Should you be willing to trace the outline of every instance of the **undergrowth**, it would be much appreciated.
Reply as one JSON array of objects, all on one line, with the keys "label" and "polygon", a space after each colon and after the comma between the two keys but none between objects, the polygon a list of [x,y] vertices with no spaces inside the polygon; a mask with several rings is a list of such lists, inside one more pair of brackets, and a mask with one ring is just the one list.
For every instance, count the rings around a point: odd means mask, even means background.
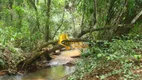
[{"label": "undergrowth", "polygon": [[139,74],[134,74],[135,70],[139,69],[142,67],[141,62],[142,54],[142,36],[138,35],[132,35],[128,37],[126,36],[122,37],[124,38],[118,39],[113,39],[112,42],[109,42],[105,41],[103,45],[94,45],[93,47],[89,48],[85,51],[82,54],[82,58],[77,64],[76,70],[72,75],[68,77],[68,80],[79,80],[77,79],[86,80],[123,80],[139,80],[140,77]]},{"label": "undergrowth", "polygon": [[26,51],[28,51],[35,48],[36,46],[37,41],[41,39],[41,33],[38,32],[38,31],[34,33],[33,33],[29,30],[27,29],[29,29],[28,26],[21,27],[20,29],[13,26],[3,26],[1,22],[0,23],[0,39],[1,37],[0,41],[0,45],[4,46],[5,47],[11,45],[17,48],[21,48]]}]

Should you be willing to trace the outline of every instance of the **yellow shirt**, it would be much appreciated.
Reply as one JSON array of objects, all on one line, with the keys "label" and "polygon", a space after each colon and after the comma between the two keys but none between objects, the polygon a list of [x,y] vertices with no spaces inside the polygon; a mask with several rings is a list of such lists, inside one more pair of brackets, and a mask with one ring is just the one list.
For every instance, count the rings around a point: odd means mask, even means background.
[{"label": "yellow shirt", "polygon": [[60,35],[59,38],[58,44],[63,45],[61,46],[65,46],[66,50],[75,49],[79,49],[88,47],[88,45],[82,42],[68,42],[64,43],[61,41],[68,40],[69,40],[68,36],[69,35],[64,33]]}]

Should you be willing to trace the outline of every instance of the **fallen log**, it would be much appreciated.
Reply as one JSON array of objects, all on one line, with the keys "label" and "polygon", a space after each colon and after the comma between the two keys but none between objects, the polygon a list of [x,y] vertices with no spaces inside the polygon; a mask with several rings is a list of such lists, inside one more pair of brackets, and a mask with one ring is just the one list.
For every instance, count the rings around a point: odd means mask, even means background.
[{"label": "fallen log", "polygon": [[[49,60],[51,59],[50,54],[51,53],[57,51],[55,50],[59,50],[63,48],[64,46],[58,44],[56,45],[51,49],[47,49],[43,51],[38,51],[40,52],[34,53],[36,54],[31,57],[32,58],[26,59],[26,60],[22,62],[23,63],[18,65],[22,65],[22,69],[25,69],[29,66],[36,61],[42,56],[44,55],[48,61]],[[68,40],[63,40],[63,42],[89,42],[92,40],[82,39],[72,39]],[[53,41],[45,44],[47,45],[46,46],[50,45],[48,44],[53,44],[57,42],[58,41]],[[92,41],[95,42],[99,42],[97,41]],[[44,48],[43,46],[42,48]],[[99,39],[99,41],[100,41],[100,40]],[[44,46],[45,46],[45,45],[44,44]]]},{"label": "fallen log", "polygon": [[[134,28],[130,26],[133,26],[133,24],[117,24],[117,25],[107,25],[101,28],[93,28],[93,29],[91,29],[91,33],[96,31],[101,31],[101,30],[110,30],[113,29],[114,27],[117,27],[117,31],[121,32],[121,30],[128,28],[129,29],[129,28]],[[90,33],[90,29],[86,29],[87,30],[81,31],[82,32],[77,35],[77,38],[79,38],[88,33]],[[124,32],[121,33],[122,35]],[[120,30],[120,29],[122,29]],[[135,23],[135,22],[134,22]],[[119,30],[120,30],[120,31]]]},{"label": "fallen log", "polygon": [[50,54],[50,53],[55,51],[55,50],[63,48],[63,46],[61,45],[56,45],[56,46],[49,50],[42,51],[37,53],[33,56],[30,58],[25,60],[23,63],[22,69],[25,69],[26,68],[36,61],[40,56],[45,55],[46,55],[47,60],[48,59],[51,59]]},{"label": "fallen log", "polygon": [[53,45],[58,44],[58,40],[54,40],[56,41],[52,41],[45,43],[40,47],[38,47],[40,48],[35,51],[41,51],[42,49],[43,48],[51,44]]},{"label": "fallen log", "polygon": [[[111,27],[109,26],[107,27],[106,27],[94,29],[91,30],[92,32],[97,31],[103,30],[107,30],[112,28],[112,25]],[[90,28],[89,30],[85,30],[83,31],[79,34],[78,35],[77,37],[79,38],[86,34],[90,32]]]}]

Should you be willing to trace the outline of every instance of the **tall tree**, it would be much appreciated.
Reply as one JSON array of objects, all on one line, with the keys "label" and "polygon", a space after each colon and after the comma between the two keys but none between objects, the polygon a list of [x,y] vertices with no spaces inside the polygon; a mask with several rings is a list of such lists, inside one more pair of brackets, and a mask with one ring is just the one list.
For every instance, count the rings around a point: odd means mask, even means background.
[{"label": "tall tree", "polygon": [[50,8],[51,4],[51,0],[46,0],[48,1],[45,0],[46,4],[46,20],[45,33],[45,41],[48,41],[50,38],[50,10],[51,6]]}]

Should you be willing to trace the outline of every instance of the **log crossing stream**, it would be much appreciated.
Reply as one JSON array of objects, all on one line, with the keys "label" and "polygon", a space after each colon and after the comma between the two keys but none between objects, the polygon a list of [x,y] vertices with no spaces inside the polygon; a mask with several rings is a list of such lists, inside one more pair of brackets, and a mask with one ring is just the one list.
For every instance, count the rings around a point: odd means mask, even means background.
[{"label": "log crossing stream", "polygon": [[67,75],[68,75],[73,72],[75,71],[75,65],[67,65],[65,64],[71,63],[75,63],[78,58],[71,58],[73,57],[80,56],[81,52],[78,50],[71,50],[62,52],[61,53],[59,56],[57,56],[48,63],[47,64],[48,66],[51,65],[51,67],[46,67],[48,68],[43,69],[33,72],[22,75],[8,75],[0,76],[0,80],[58,80],[62,78]]}]

